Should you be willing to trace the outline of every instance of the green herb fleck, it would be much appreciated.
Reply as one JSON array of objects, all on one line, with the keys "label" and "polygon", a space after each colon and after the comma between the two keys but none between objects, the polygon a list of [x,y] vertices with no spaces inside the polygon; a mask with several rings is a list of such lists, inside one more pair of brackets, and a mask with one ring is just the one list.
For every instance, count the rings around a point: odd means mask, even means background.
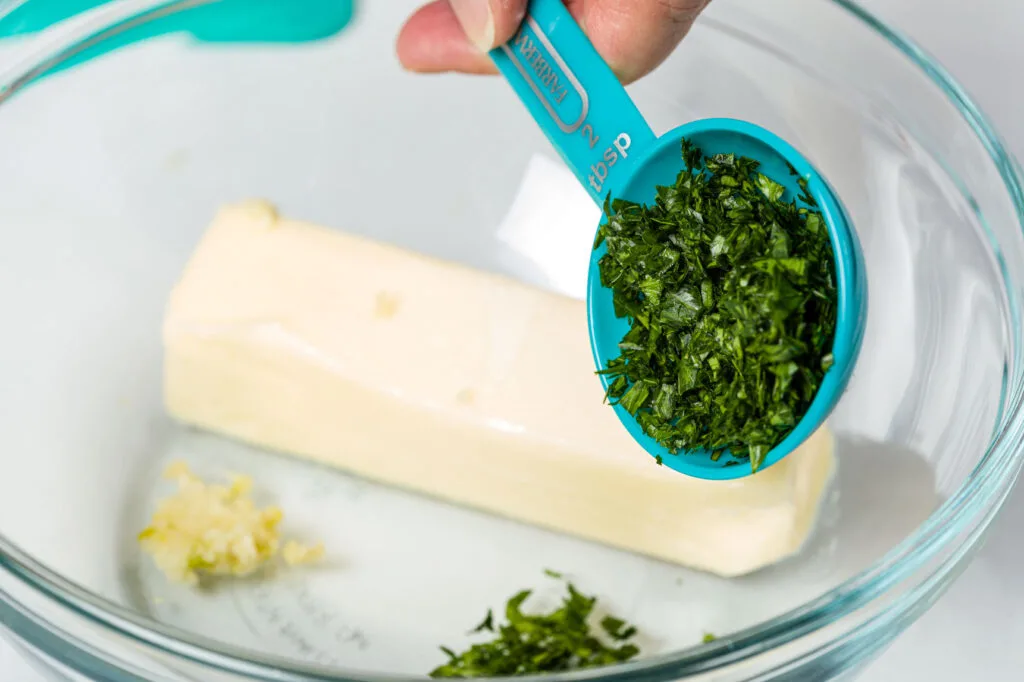
[{"label": "green herb fleck", "polygon": [[[570,583],[566,583],[567,593],[560,607],[550,613],[534,615],[523,613],[522,606],[531,594],[530,590],[521,591],[508,601],[505,610],[506,622],[498,627],[493,640],[471,646],[467,651],[457,654],[449,648],[440,647],[449,660],[429,674],[433,678],[511,676],[538,673],[567,671],[604,666],[629,660],[639,654],[639,649],[628,641],[636,635],[636,628],[613,616],[605,616],[600,623],[600,631],[605,641],[591,627],[590,622],[597,598],[583,595]],[[491,611],[474,632],[495,629]]]},{"label": "green herb fleck", "polygon": [[564,577],[562,573],[551,569],[544,569],[544,574],[549,577],[555,579],[563,579]]},{"label": "green herb fleck", "polygon": [[601,284],[612,289],[616,316],[630,319],[630,328],[619,344],[620,354],[600,372],[611,378],[607,397],[634,416],[645,432],[674,454],[691,450],[711,451],[716,462],[726,451],[760,469],[768,452],[793,429],[807,410],[833,360],[831,355],[837,308],[832,248],[823,219],[801,178],[799,199],[785,201],[785,187],[758,171],[758,161],[729,154],[706,155],[688,140],[683,141],[682,154],[686,167],[672,186],[658,187],[655,203],[647,206],[619,199],[605,201],[605,219],[594,246],[607,246],[599,262]]},{"label": "green herb fleck", "polygon": [[706,644],[713,642],[718,638],[713,634],[709,633],[705,633],[702,638],[702,642]]},{"label": "green herb fleck", "polygon": [[611,616],[607,616],[601,620],[601,628],[615,641],[622,641],[629,640],[637,634],[637,628],[628,624],[622,620]]},{"label": "green herb fleck", "polygon": [[471,633],[478,633],[484,631],[494,632],[493,614],[492,610],[489,609],[485,618],[482,622],[471,631]]}]

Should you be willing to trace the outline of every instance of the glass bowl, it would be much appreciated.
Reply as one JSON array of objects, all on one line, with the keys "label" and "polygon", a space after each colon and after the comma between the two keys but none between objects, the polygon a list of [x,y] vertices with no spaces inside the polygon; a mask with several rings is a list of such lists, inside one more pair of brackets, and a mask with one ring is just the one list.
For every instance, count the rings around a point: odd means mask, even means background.
[{"label": "glass bowl", "polygon": [[[650,635],[644,656],[629,664],[564,677],[617,680],[825,680],[853,674],[932,604],[966,565],[1011,488],[1021,465],[1021,288],[1024,283],[1021,174],[990,125],[959,86],[917,47],[848,1],[716,0],[669,62],[630,90],[657,133],[694,118],[729,116],[764,125],[794,144],[828,177],[849,210],[864,248],[869,280],[869,313],[864,348],[851,384],[831,419],[839,467],[813,537],[797,556],[741,579],[718,578],[468,511],[178,427],[162,411],[160,326],[166,297],[216,208],[224,202],[263,196],[284,213],[510,276],[569,296],[582,297],[595,210],[563,174],[549,146],[501,80],[458,76],[415,76],[401,72],[393,56],[393,38],[411,2],[312,3],[290,7],[343,9],[331,30],[303,30],[301,13],[273,23],[233,24],[247,39],[206,30],[160,34],[156,27],[196,28],[210,3],[120,0],[75,15],[92,3],[0,2],[0,220],[10,241],[0,255],[0,304],[6,323],[0,347],[0,433],[0,621],[11,638],[61,678],[111,680],[366,680],[417,677],[444,661],[436,645],[458,642],[474,619],[550,567],[564,569]],[[350,562],[197,592],[168,586],[134,542],[156,498],[167,492],[158,475],[167,461],[183,456],[207,472],[245,471],[285,508],[291,528],[341,547]],[[246,12],[274,11],[274,1],[250,2]]]}]

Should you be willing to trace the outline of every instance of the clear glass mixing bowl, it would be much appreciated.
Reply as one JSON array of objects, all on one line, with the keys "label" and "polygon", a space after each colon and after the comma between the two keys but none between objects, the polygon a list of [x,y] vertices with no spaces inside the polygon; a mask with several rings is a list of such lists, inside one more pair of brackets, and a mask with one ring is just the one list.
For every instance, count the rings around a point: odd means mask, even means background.
[{"label": "clear glass mixing bowl", "polygon": [[[930,605],[964,567],[1013,484],[1021,463],[1022,391],[1020,296],[1024,278],[1021,175],[986,120],[945,72],[912,44],[846,1],[717,0],[672,59],[631,91],[657,131],[696,117],[732,116],[763,124],[794,143],[826,174],[848,206],[866,253],[871,301],[865,346],[852,383],[830,423],[838,437],[839,471],[816,534],[800,556],[749,577],[726,581],[458,509],[176,427],[162,411],[160,325],[165,297],[218,204],[251,196],[270,198],[288,215],[342,228],[579,296],[594,211],[557,172],[556,157],[504,84],[496,79],[405,75],[392,57],[393,37],[412,2],[361,2],[342,32],[314,43],[213,43],[176,34],[128,44],[67,69],[68,60],[114,45],[152,20],[201,3],[121,0],[37,32],[22,7],[0,24],[0,166],[0,219],[8,239],[0,255],[0,306],[5,324],[0,346],[0,620],[9,636],[61,677],[109,680],[343,680],[421,675],[440,662],[436,644],[456,642],[472,619],[553,564],[570,571],[655,639],[645,659],[565,679],[822,680],[851,675]],[[167,587],[135,545],[167,460],[183,454],[214,471],[243,469],[268,488],[303,535],[338,539],[363,568],[299,572],[201,594]],[[541,250],[531,240],[539,225],[548,231]],[[720,635],[713,644],[697,645],[704,629]]]}]

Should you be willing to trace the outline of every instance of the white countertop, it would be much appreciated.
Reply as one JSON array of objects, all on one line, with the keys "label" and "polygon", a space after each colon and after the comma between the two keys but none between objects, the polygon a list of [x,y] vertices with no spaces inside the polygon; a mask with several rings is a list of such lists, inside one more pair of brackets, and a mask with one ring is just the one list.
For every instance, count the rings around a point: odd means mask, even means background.
[{"label": "white countertop", "polygon": [[[867,682],[904,682],[908,680],[956,682],[973,680],[982,661],[987,668],[986,680],[997,682],[1019,678],[1024,665],[1024,648],[1016,644],[1024,639],[1024,580],[1019,576],[1024,563],[1024,547],[1019,540],[1019,528],[1024,525],[1024,489],[1018,488],[993,528],[987,542],[971,566],[944,597],[861,676]],[[1024,89],[1001,76],[1024,64],[1024,48],[1019,29],[1024,26],[1024,3],[1014,0],[861,0],[862,4],[907,33],[948,67],[992,119],[1012,149],[1024,159],[1024,115]],[[43,682],[43,678],[0,639],[0,680],[15,682]]]}]

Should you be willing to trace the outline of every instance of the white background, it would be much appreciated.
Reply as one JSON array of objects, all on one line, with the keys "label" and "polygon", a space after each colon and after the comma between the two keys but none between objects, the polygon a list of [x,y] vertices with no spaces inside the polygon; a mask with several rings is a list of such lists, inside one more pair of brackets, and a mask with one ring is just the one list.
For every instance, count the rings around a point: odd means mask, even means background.
[{"label": "white background", "polygon": [[[912,679],[934,682],[968,682],[978,678],[979,667],[985,666],[984,682],[998,682],[1021,679],[1024,664],[1024,582],[1024,545],[1019,539],[1024,522],[1024,489],[1019,488],[995,523],[986,545],[967,571],[940,602],[892,646],[861,678],[866,682],[905,682]],[[1024,67],[1024,3],[1017,0],[860,0],[863,4],[916,40],[956,76],[995,123],[1013,151],[1024,159],[1024,81],[1017,70]],[[0,639],[0,680],[7,682],[41,682],[41,678]]]}]

